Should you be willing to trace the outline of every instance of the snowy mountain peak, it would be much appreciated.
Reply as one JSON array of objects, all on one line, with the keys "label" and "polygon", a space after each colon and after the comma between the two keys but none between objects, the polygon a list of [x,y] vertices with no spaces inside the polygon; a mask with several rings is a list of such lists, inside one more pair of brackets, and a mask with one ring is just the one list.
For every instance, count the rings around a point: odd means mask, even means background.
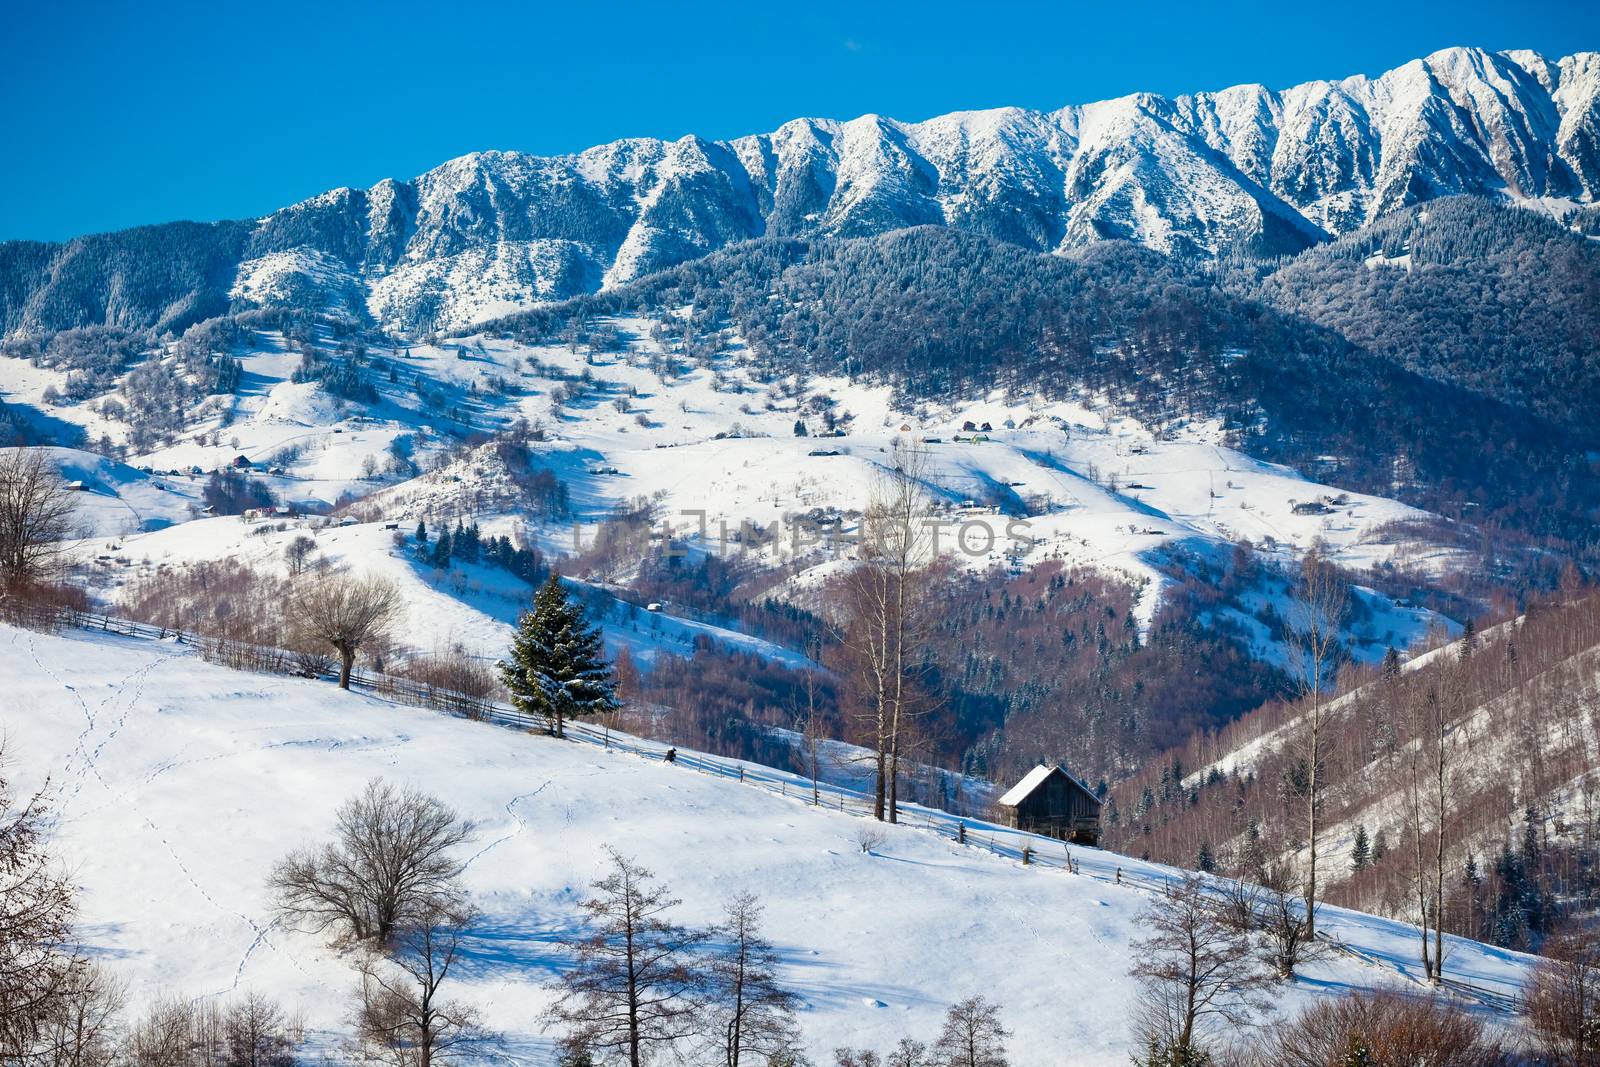
[{"label": "snowy mountain peak", "polygon": [[[412,179],[330,191],[255,221],[241,254],[229,246],[239,276],[211,299],[258,300],[311,293],[319,305],[360,305],[385,327],[408,332],[463,327],[534,303],[614,286],[739,241],[764,236],[866,236],[915,225],[954,226],[1042,251],[1062,251],[1104,239],[1126,239],[1183,257],[1208,257],[1231,249],[1283,253],[1364,227],[1386,212],[1455,193],[1592,201],[1600,191],[1600,54],[1583,52],[1553,60],[1527,50],[1445,49],[1378,75],[1310,82],[1278,91],[1255,83],[1173,97],[1144,93],[1044,112],[1013,107],[958,112],[909,124],[871,113],[845,121],[799,117],[770,132],[730,140],[631,138],[552,158],[511,151],[474,151]],[[62,328],[50,291],[58,271],[43,263],[15,287],[28,298],[5,312],[7,334]],[[291,261],[310,265],[293,283],[253,284],[267,256],[277,274]]]}]

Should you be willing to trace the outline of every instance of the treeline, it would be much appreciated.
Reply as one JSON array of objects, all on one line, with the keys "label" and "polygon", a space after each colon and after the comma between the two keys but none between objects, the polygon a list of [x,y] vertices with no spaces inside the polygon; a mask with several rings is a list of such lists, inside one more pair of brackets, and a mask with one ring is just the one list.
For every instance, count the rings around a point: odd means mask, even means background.
[{"label": "treeline", "polygon": [[809,722],[820,737],[844,737],[847,728],[840,707],[841,692],[837,680],[822,671],[800,671],[756,654],[725,648],[709,638],[699,638],[689,656],[658,652],[645,670],[626,647],[620,650],[615,665],[619,696],[625,701],[624,724],[629,730],[718,755],[803,772],[802,753],[773,733],[773,729],[800,730]]},{"label": "treeline", "polygon": [[212,223],[177,222],[77,238],[63,244],[18,241],[0,242],[0,335],[39,333],[90,326],[178,333],[197,322],[229,312],[229,291],[254,224],[253,220]]},{"label": "treeline", "polygon": [[826,640],[825,625],[815,614],[798,605],[768,596],[787,576],[786,569],[762,567],[743,554],[725,556],[709,552],[690,552],[683,546],[656,543],[645,552],[629,588],[637,601],[670,604],[673,611],[741,630],[790,648],[815,649]]},{"label": "treeline", "polygon": [[499,568],[532,585],[541,583],[549,571],[544,558],[536,547],[518,545],[505,535],[484,535],[476,522],[465,524],[458,521],[454,527],[444,526],[436,537],[431,538],[425,521],[419,521],[412,539],[412,550],[418,560],[434,567],[447,569],[454,559],[469,564],[482,564]]}]

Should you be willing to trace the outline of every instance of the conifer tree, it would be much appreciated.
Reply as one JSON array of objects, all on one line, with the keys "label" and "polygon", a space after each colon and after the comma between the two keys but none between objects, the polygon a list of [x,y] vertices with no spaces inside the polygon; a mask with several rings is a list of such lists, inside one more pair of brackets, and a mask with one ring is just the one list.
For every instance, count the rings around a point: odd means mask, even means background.
[{"label": "conifer tree", "polygon": [[1367,868],[1371,861],[1371,848],[1366,828],[1362,825],[1358,825],[1352,849],[1351,860],[1351,868],[1353,872],[1359,872]]},{"label": "conifer tree", "polygon": [[600,631],[586,622],[582,605],[568,597],[559,577],[554,571],[536,595],[533,608],[522,615],[509,658],[498,665],[515,707],[526,714],[544,716],[552,725],[554,736],[563,736],[566,718],[604,713],[618,707],[612,673],[603,657]]},{"label": "conifer tree", "polygon": [[726,922],[712,930],[713,948],[707,961],[704,1012],[710,1057],[725,1067],[756,1063],[770,1065],[798,1052],[799,1037],[793,1017],[802,1001],[782,985],[778,973],[780,955],[761,930],[762,907],[754,896],[744,892],[725,905]]},{"label": "conifer tree", "polygon": [[585,926],[564,941],[577,958],[554,985],[561,996],[546,1012],[546,1022],[566,1028],[564,1043],[569,1051],[584,1050],[597,1062],[638,1067],[678,1051],[678,1044],[702,1029],[703,991],[706,985],[705,968],[700,956],[707,935],[675,924],[667,915],[679,903],[649,871],[610,847],[611,868],[605,877],[591,884],[595,894],[581,904],[588,917]]}]

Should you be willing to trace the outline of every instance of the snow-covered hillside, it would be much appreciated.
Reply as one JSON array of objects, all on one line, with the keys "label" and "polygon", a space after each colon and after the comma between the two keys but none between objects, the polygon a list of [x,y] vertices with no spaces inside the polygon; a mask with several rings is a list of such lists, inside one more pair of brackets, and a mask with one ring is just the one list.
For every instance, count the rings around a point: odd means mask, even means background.
[{"label": "snow-covered hillside", "polygon": [[[350,960],[318,938],[283,928],[271,911],[263,882],[275,858],[328,834],[336,805],[376,774],[435,793],[476,823],[463,880],[484,915],[472,932],[455,992],[479,1004],[517,1063],[553,1064],[553,1038],[538,1027],[549,980],[564,963],[552,940],[571,928],[607,844],[639,858],[683,898],[683,921],[709,922],[724,899],[744,889],[759,893],[783,961],[782,977],[801,994],[804,1038],[819,1059],[840,1044],[887,1046],[903,1034],[929,1034],[950,1002],[980,992],[1000,1004],[1017,1065],[1125,1065],[1132,982],[1125,974],[1148,890],[1115,882],[1118,867],[1131,879],[1161,879],[1164,868],[1078,848],[1079,874],[1019,864],[917,829],[891,826],[870,854],[856,843],[861,820],[688,769],[338,692],[325,683],[232,672],[200,662],[179,645],[76,634],[52,637],[0,628],[0,732],[20,786],[51,785],[55,848],[81,887],[83,934],[94,956],[127,980],[135,1007],[164,992],[201,998],[257,989],[303,1011],[316,1041],[331,1046],[345,1031],[354,980]],[[1330,908],[1319,926],[1355,950],[1331,956],[1274,996],[1282,1011],[1342,990],[1408,983],[1414,929]],[[1451,972],[1490,989],[1512,993],[1525,975],[1528,958],[1468,942],[1454,942]]]},{"label": "snow-covered hillside", "polygon": [[[1242,540],[1270,561],[1289,563],[1316,540],[1351,569],[1398,566],[1438,575],[1475,560],[1408,531],[1428,514],[1386,498],[1350,493],[1224,446],[1221,426],[1205,421],[1157,433],[1092,395],[1069,403],[975,398],[967,403],[899,410],[886,389],[835,378],[758,380],[737,337],[702,367],[679,362],[643,320],[616,319],[625,350],[603,354],[482,337],[371,352],[377,403],[342,402],[315,384],[290,381],[298,360],[276,335],[264,334],[240,360],[246,375],[228,410],[200,417],[179,441],[129,459],[122,478],[97,477],[85,502],[99,509],[93,553],[113,557],[102,594],[163,564],[230,558],[281,569],[286,542],[309,534],[326,560],[387,572],[411,592],[410,643],[423,649],[460,644],[479,655],[498,655],[528,590],[506,574],[467,568],[435,575],[395,545],[392,530],[464,519],[537,545],[549,555],[575,554],[593,543],[598,523],[617,510],[648,502],[659,533],[684,540],[693,551],[758,554],[763,563],[798,562],[798,573],[779,594],[803,601],[851,550],[824,530],[854,531],[874,485],[892,464],[897,441],[926,453],[925,487],[939,510],[940,545],[972,570],[1018,570],[1047,561],[1102,569],[1143,585],[1135,616],[1148,627],[1176,566],[1225,561]],[[286,505],[316,509],[361,497],[355,529],[303,519],[268,524],[199,514],[200,490],[210,471],[239,460]],[[536,515],[493,446],[462,447],[467,432],[500,430],[518,419],[541,430],[531,457],[569,487],[571,514],[553,518]],[[1364,592],[1352,652],[1366,661],[1411,645],[1441,621],[1433,613]],[[1217,613],[1241,628],[1256,655],[1277,660],[1283,652],[1260,617],[1284,592],[1268,582]],[[55,409],[96,435],[126,433],[91,403]],[[654,616],[646,629],[687,649],[695,633],[684,624]],[[617,641],[639,632],[639,618],[622,610],[607,625]],[[53,384],[50,372],[35,372],[19,395],[31,400]],[[61,452],[67,477],[99,457]]]}]

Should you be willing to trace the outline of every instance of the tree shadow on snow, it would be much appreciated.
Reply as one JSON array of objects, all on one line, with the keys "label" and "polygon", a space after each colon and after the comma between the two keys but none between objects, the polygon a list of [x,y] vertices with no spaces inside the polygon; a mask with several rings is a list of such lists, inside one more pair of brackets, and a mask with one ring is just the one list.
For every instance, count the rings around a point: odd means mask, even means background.
[{"label": "tree shadow on snow", "polygon": [[782,975],[791,991],[800,996],[810,1010],[829,1010],[858,1009],[864,1006],[888,1006],[903,1007],[919,1005],[943,1008],[946,1002],[905,986],[854,981],[850,978],[856,971],[801,947],[779,945],[778,950],[782,963]]},{"label": "tree shadow on snow", "polygon": [[563,924],[536,925],[516,918],[485,918],[477,921],[463,939],[455,966],[462,978],[475,979],[505,978],[513,976],[538,983],[556,979],[570,963],[571,957],[561,944],[581,936],[582,931],[576,919]]}]

